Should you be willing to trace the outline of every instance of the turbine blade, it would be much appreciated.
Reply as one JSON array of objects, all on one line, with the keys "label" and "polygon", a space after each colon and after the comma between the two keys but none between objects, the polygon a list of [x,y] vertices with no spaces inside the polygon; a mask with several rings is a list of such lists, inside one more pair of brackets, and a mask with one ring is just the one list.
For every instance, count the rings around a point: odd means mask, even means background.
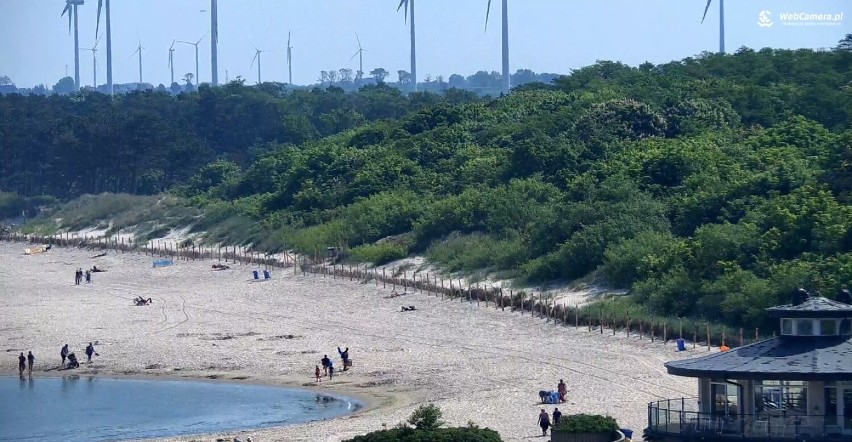
[{"label": "turbine blade", "polygon": [[96,29],[96,36],[99,32],[99,25],[103,0],[98,0],[97,16]]},{"label": "turbine blade", "polygon": [[70,3],[66,3],[66,5],[61,14],[61,17],[65,15],[66,12],[70,12]]},{"label": "turbine blade", "polygon": [[400,0],[400,3],[398,7],[397,11],[404,6],[405,6],[405,21],[407,25],[407,17],[409,0]]},{"label": "turbine blade", "polygon": [[252,64],[251,62],[250,68],[253,68],[253,65],[256,59],[258,58],[260,51],[257,51],[253,59],[252,60]]},{"label": "turbine blade", "polygon": [[487,27],[489,19],[490,14],[491,0],[488,0],[487,7],[485,25],[485,31],[487,31]]},{"label": "turbine blade", "polygon": [[710,6],[711,6],[712,0],[708,0],[705,9],[704,14],[703,14],[701,23],[703,23],[705,19]]},{"label": "turbine blade", "polygon": [[72,17],[72,15],[69,11],[68,18],[68,22],[69,34],[71,33]]},{"label": "turbine blade", "polygon": [[291,33],[288,29],[288,40],[287,44],[288,48],[290,47],[291,37]]},{"label": "turbine blade", "polygon": [[351,57],[350,58],[348,61],[350,61],[360,54],[361,51],[359,50],[360,51],[356,51],[356,53]]},{"label": "turbine blade", "polygon": [[170,47],[170,51],[172,51],[174,46],[176,42],[176,40],[173,40],[173,41]]},{"label": "turbine blade", "polygon": [[356,31],[356,37],[358,44],[359,49],[361,49],[361,44],[360,39]]}]

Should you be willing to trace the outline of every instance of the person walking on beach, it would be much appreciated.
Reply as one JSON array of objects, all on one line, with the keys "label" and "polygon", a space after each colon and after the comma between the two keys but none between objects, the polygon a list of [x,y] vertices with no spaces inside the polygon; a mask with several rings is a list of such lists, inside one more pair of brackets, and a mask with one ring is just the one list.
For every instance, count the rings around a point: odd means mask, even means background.
[{"label": "person walking on beach", "polygon": [[22,378],[23,377],[23,373],[26,368],[26,358],[23,353],[24,352],[21,352],[19,358],[19,374]]},{"label": "person walking on beach", "polygon": [[31,377],[32,374],[33,367],[35,359],[35,358],[31,351],[28,351],[27,359],[28,363],[28,372]]},{"label": "person walking on beach", "polygon": [[323,376],[327,375],[328,373],[328,368],[331,364],[331,361],[326,354],[321,360],[321,363],[323,367]]},{"label": "person walking on beach", "polygon": [[561,379],[560,378],[557,390],[559,395],[560,402],[564,403],[566,400],[567,391],[567,387],[563,380]]},{"label": "person walking on beach", "polygon": [[552,424],[554,427],[558,425],[561,419],[562,415],[557,406],[554,410],[553,415],[553,424]]},{"label": "person walking on beach", "polygon": [[321,382],[320,370],[319,365],[316,365],[315,368],[315,374],[316,382]]},{"label": "person walking on beach", "polygon": [[547,436],[547,430],[550,426],[550,418],[547,412],[542,408],[538,419],[538,423],[542,430],[542,436]]},{"label": "person walking on beach", "polygon": [[88,269],[87,271],[86,269],[85,274],[86,284],[91,283],[91,273]]},{"label": "person walking on beach", "polygon": [[95,352],[94,348],[92,343],[90,342],[88,346],[86,347],[85,352],[87,356],[89,364],[91,360],[93,354],[98,355]]},{"label": "person walking on beach", "polygon": [[333,377],[334,371],[333,363],[330,363],[329,367],[328,368],[329,379],[330,381]]},{"label": "person walking on beach", "polygon": [[75,272],[75,285],[79,285],[81,281],[82,277],[82,273],[81,269],[77,269]]},{"label": "person walking on beach", "polygon": [[66,358],[67,358],[69,352],[68,348],[68,344],[65,344],[62,348],[60,353],[62,360],[62,367],[64,367],[66,362]]},{"label": "person walking on beach", "polygon": [[337,349],[343,363],[343,371],[346,371],[348,366],[350,365],[349,360],[349,353],[348,355],[349,350],[347,346],[345,350],[341,351],[340,347],[337,348]]}]

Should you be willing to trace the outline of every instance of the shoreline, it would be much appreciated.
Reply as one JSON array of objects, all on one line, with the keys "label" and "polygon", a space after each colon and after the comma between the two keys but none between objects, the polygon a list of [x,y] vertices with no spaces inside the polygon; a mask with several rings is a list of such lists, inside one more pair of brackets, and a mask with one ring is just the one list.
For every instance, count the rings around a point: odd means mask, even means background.
[{"label": "shoreline", "polygon": [[[356,413],[329,420],[258,430],[157,439],[170,441],[209,440],[237,435],[258,440],[316,441],[337,442],[403,422],[418,404],[436,403],[450,426],[464,426],[468,421],[497,430],[505,441],[523,440],[541,432],[533,423],[540,407],[536,394],[564,378],[569,387],[569,402],[557,405],[566,413],[612,414],[623,428],[644,429],[647,402],[661,398],[695,394],[693,382],[667,375],[662,364],[668,360],[694,356],[694,351],[675,353],[674,348],[620,333],[602,335],[571,327],[556,326],[551,320],[410,292],[401,298],[390,296],[392,290],[344,279],[275,271],[271,280],[254,284],[247,264],[219,272],[211,271],[209,261],[178,261],[174,266],[154,269],[145,255],[113,253],[94,259],[87,250],[57,248],[33,257],[20,254],[20,244],[0,243],[0,254],[8,264],[0,268],[0,306],[9,317],[0,329],[0,344],[10,359],[18,351],[34,350],[36,364],[59,364],[59,347],[68,342],[79,355],[85,342],[98,340],[99,357],[73,374],[145,379],[238,382],[306,389],[356,398],[366,405]],[[313,368],[325,350],[337,363],[336,345],[351,347],[353,370],[336,372],[335,380],[313,383]],[[95,264],[109,272],[96,275],[91,285],[73,285],[73,270]],[[153,297],[152,306],[131,306],[135,296]],[[417,306],[417,312],[400,312],[400,304]],[[48,377],[62,372],[36,370]]]}]

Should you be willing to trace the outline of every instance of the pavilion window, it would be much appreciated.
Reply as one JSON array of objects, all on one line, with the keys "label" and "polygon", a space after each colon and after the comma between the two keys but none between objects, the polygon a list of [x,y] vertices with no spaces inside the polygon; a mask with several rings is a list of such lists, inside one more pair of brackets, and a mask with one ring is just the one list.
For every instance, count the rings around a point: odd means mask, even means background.
[{"label": "pavilion window", "polygon": [[712,410],[713,414],[726,416],[735,415],[738,413],[738,397],[737,386],[731,384],[719,382],[711,382],[711,395],[713,399]]},{"label": "pavilion window", "polygon": [[840,335],[848,335],[852,334],[852,320],[851,320],[847,318],[842,320],[840,326],[840,332],[839,330]]},{"label": "pavilion window", "polygon": [[820,320],[820,335],[827,336],[833,335],[837,335],[837,321],[832,319],[830,320]]},{"label": "pavilion window", "polygon": [[812,320],[808,319],[801,319],[797,321],[797,335],[802,336],[810,336],[814,335],[814,325]]},{"label": "pavilion window", "polygon": [[762,415],[764,413],[772,415],[801,414],[807,414],[807,388],[805,382],[801,381],[760,381],[755,384],[755,410]]},{"label": "pavilion window", "polygon": [[792,335],[794,334],[793,327],[794,324],[792,319],[782,319],[782,335]]}]

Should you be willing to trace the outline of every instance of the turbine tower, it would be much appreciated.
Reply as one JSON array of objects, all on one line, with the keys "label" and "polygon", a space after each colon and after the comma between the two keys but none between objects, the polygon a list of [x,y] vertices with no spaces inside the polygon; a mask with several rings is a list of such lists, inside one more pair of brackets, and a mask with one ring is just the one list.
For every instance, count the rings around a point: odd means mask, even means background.
[{"label": "turbine tower", "polygon": [[292,85],[292,47],[290,43],[291,41],[290,35],[290,31],[288,31],[288,39],[286,55],[288,67],[289,80],[289,84]]},{"label": "turbine tower", "polygon": [[356,32],[356,37],[358,44],[358,51],[348,60],[351,61],[354,57],[358,56],[359,58],[359,72],[362,76],[363,74],[363,52],[367,50],[362,48],[358,34]]},{"label": "turbine tower", "polygon": [[400,2],[397,10],[401,9],[404,5],[405,9],[406,21],[410,11],[411,18],[410,29],[410,47],[411,69],[411,79],[413,86],[413,91],[416,92],[417,88],[416,61],[415,16],[414,0],[400,0]]},{"label": "turbine tower", "polygon": [[213,87],[218,85],[218,56],[217,52],[218,36],[218,23],[217,0],[211,0],[211,61],[212,83]]},{"label": "turbine tower", "polygon": [[80,85],[79,58],[79,50],[80,52],[79,44],[78,21],[78,14],[77,7],[84,4],[84,0],[66,0],[66,4],[61,14],[61,17],[68,13],[69,27],[69,33],[71,32],[72,18],[73,17],[74,46],[75,58],[75,74],[74,78],[75,82],[75,89],[79,91]]},{"label": "turbine tower", "polygon": [[254,57],[250,66],[250,68],[254,66],[255,59],[257,61],[258,71],[258,77],[257,84],[261,84],[261,53],[264,52],[268,52],[265,50],[260,50],[255,47],[256,52]]},{"label": "turbine tower", "polygon": [[[511,81],[509,68],[508,21],[508,15],[507,6],[508,0],[502,0],[502,94],[508,94],[511,86]],[[491,6],[491,0],[488,1],[485,26],[487,31],[488,18],[489,18]]]},{"label": "turbine tower", "polygon": [[142,77],[142,52],[144,48],[141,45],[141,40],[140,40],[137,48],[131,55],[131,57],[138,54],[139,72],[139,81],[140,85],[143,82]]},{"label": "turbine tower", "polygon": [[96,35],[98,34],[100,20],[101,10],[105,3],[106,36],[107,66],[107,82],[108,94],[113,95],[114,93],[112,71],[111,31],[110,14],[110,0],[98,0]]},{"label": "turbine tower", "polygon": [[[720,16],[719,27],[719,52],[723,54],[725,53],[725,39],[724,16],[724,0],[719,0],[719,12]],[[702,18],[702,23],[703,23],[708,11],[710,6],[711,6],[712,0],[708,0],[705,9],[704,14]]]},{"label": "turbine tower", "polygon": [[93,60],[93,89],[97,90],[97,59],[96,55],[97,51],[97,47],[99,42],[99,38],[98,38],[92,48],[84,48],[80,50],[88,51],[92,52]]},{"label": "turbine tower", "polygon": [[192,45],[195,47],[195,59],[196,71],[195,73],[196,85],[200,84],[199,69],[199,59],[198,46],[199,44],[207,34],[203,35],[198,41],[194,42],[184,41],[178,41],[176,42]]},{"label": "turbine tower", "polygon": [[176,40],[173,40],[173,41],[169,49],[169,52],[168,65],[170,69],[171,82],[170,85],[175,83],[174,78],[173,52],[175,51],[174,47]]}]

